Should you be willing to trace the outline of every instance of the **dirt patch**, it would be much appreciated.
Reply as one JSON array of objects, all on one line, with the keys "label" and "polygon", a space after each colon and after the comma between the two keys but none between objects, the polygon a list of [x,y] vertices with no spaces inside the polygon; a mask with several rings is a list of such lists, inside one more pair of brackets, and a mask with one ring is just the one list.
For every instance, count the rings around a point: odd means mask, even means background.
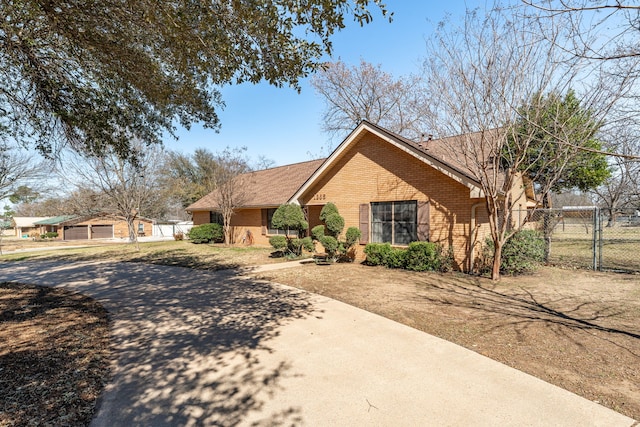
[{"label": "dirt patch", "polygon": [[534,275],[515,278],[507,277],[498,283],[486,279],[459,274],[418,273],[352,264],[312,265],[261,273],[260,277],[304,289],[342,301],[453,342],[580,395],[636,419],[640,419],[640,288],[640,276],[547,268]]},{"label": "dirt patch", "polygon": [[88,297],[61,289],[0,282],[0,387],[0,426],[25,425],[50,425],[81,426],[88,425],[92,417],[97,399],[107,380],[109,360],[109,324],[107,314],[102,306]]}]

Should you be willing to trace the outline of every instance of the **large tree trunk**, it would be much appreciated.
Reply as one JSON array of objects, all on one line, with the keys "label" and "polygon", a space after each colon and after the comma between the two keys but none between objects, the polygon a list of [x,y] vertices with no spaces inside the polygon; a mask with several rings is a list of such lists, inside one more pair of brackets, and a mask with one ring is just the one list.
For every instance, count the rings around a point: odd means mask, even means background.
[{"label": "large tree trunk", "polygon": [[129,235],[129,242],[135,244],[136,250],[140,251],[139,244],[137,237],[137,231],[135,228],[135,223],[134,225],[135,217],[134,218],[128,217],[126,219]]}]

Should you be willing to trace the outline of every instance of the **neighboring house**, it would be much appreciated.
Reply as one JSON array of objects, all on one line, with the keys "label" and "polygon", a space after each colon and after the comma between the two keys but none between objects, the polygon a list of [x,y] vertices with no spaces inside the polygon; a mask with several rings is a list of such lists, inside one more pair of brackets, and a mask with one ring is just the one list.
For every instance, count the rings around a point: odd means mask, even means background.
[{"label": "neighboring house", "polygon": [[39,230],[39,226],[34,223],[43,220],[48,219],[48,217],[12,217],[12,225],[15,231],[15,237],[28,238],[33,237],[40,234]]},{"label": "neighboring house", "polygon": [[[431,140],[419,143],[413,142],[373,124],[363,121],[336,149],[328,158],[279,167],[251,173],[247,190],[248,198],[235,212],[231,222],[237,242],[250,231],[256,244],[268,244],[269,236],[284,233],[271,227],[271,217],[279,205],[285,203],[298,203],[305,209],[310,229],[321,223],[319,216],[322,207],[328,202],[334,202],[345,220],[345,229],[353,225],[362,231],[361,246],[370,242],[387,242],[397,246],[405,246],[414,241],[433,241],[452,249],[457,269],[470,271],[489,231],[485,198],[480,185],[465,168],[453,161],[445,145],[451,143],[451,139]],[[217,221],[216,196],[215,191],[186,208],[192,214],[195,225]],[[529,203],[523,191],[524,185],[519,182],[517,190],[512,192],[514,209],[526,209]]]},{"label": "neighboring house", "polygon": [[[82,240],[99,239],[128,238],[129,234],[127,223],[124,218],[118,216],[106,214],[95,214],[97,215],[73,216],[62,216],[46,218],[35,223],[39,227],[39,233],[54,232],[58,232],[58,239],[65,240]],[[137,218],[134,222],[135,228],[139,236],[153,236],[153,221],[146,218]]]}]

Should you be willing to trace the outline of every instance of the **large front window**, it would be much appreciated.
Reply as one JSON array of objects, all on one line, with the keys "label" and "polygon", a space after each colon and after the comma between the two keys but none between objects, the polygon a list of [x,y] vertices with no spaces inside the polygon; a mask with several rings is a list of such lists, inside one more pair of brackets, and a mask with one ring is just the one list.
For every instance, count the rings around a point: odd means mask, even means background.
[{"label": "large front window", "polygon": [[371,231],[372,241],[378,243],[390,243],[394,245],[407,245],[411,242],[417,240],[417,201],[397,201],[395,202],[375,202],[371,204]]}]

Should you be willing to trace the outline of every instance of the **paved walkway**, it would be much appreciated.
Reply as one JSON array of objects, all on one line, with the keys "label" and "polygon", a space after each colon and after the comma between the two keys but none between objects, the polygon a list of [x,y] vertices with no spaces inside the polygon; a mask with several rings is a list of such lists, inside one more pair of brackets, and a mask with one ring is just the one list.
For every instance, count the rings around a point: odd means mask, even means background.
[{"label": "paved walkway", "polygon": [[473,426],[633,426],[635,421],[571,393],[458,346],[381,317],[332,300],[283,286],[236,276],[229,272],[212,273],[179,268],[129,263],[66,264],[55,262],[0,263],[0,281],[14,280],[73,289],[98,298],[112,314],[115,355],[113,377],[102,396],[92,426],[261,426],[286,425],[331,426],[422,426],[426,425]]}]

